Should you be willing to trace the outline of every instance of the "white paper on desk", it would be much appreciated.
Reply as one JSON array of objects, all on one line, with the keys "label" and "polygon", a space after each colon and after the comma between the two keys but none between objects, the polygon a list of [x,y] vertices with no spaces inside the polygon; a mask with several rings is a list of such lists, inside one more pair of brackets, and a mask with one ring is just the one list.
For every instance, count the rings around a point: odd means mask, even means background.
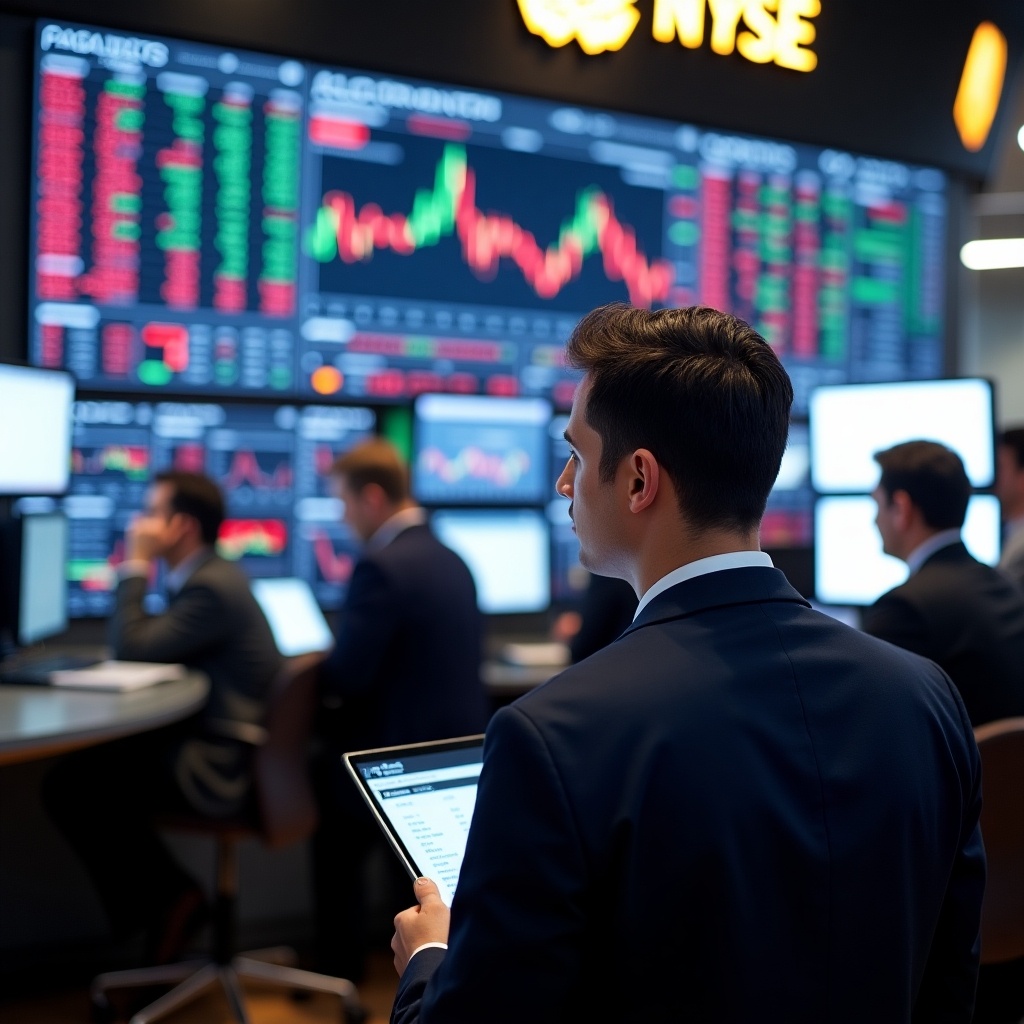
[{"label": "white paper on desk", "polygon": [[135,690],[160,683],[183,678],[188,673],[184,665],[126,661],[107,660],[82,669],[57,670],[50,673],[49,682],[55,686],[102,690],[125,691]]},{"label": "white paper on desk", "polygon": [[501,659],[511,665],[526,667],[562,667],[568,665],[570,660],[570,650],[566,644],[552,641],[542,641],[538,642],[508,642],[501,649]]}]

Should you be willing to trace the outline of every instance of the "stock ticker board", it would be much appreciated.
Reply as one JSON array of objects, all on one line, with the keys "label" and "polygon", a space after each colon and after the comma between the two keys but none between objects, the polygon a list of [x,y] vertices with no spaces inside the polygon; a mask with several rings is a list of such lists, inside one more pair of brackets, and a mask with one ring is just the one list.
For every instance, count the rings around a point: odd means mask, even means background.
[{"label": "stock ticker board", "polygon": [[650,308],[701,303],[732,311],[752,323],[779,352],[795,381],[798,412],[815,383],[932,377],[942,372],[947,184],[942,172],[853,154],[664,121],[168,39],[41,21],[37,33],[31,236],[31,361],[72,370],[82,390],[300,401],[402,403],[423,392],[542,396],[567,409],[576,377],[561,364],[563,342],[583,312],[612,300]]}]

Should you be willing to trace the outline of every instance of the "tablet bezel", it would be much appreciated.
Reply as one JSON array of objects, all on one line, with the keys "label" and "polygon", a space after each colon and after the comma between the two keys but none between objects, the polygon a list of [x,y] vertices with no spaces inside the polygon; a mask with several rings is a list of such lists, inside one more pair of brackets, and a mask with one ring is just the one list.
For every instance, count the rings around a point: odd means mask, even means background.
[{"label": "tablet bezel", "polygon": [[404,754],[442,753],[446,751],[482,746],[484,733],[436,741],[431,741],[362,750],[344,753],[342,759],[349,774],[357,786],[358,790],[411,879],[415,880],[425,874],[416,864],[412,856],[382,811],[365,779],[357,767],[358,762],[369,760],[391,759]]}]

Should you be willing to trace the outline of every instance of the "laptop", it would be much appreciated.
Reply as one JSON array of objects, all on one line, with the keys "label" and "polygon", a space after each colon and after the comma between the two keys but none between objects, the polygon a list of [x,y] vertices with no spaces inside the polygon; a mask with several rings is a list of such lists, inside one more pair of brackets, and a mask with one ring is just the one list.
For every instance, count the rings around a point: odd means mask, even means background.
[{"label": "laptop", "polygon": [[437,885],[443,902],[450,907],[457,884],[475,804],[483,756],[483,734],[440,741],[375,749],[343,754],[344,763],[410,877],[429,876]]},{"label": "laptop", "polygon": [[256,579],[251,582],[251,589],[269,624],[279,651],[283,656],[288,657],[329,650],[334,644],[333,634],[319,606],[308,582],[299,578],[283,577]]}]

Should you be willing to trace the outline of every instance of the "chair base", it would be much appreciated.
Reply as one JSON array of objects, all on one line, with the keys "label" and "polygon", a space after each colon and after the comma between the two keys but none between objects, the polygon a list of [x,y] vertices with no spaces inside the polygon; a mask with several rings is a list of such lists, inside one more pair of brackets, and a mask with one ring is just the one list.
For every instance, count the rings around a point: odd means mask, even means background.
[{"label": "chair base", "polygon": [[[242,953],[224,965],[207,957],[177,964],[104,973],[94,978],[90,994],[94,1010],[98,1016],[109,1016],[111,1009],[107,993],[113,989],[172,984],[174,988],[131,1016],[130,1024],[150,1024],[165,1017],[198,998],[216,985],[221,985],[233,1018],[238,1024],[250,1024],[242,994],[241,979],[272,983],[299,992],[321,992],[337,995],[341,1002],[346,1024],[362,1024],[367,1015],[359,1000],[355,986],[348,980],[315,973]],[[260,956],[295,962],[294,953],[283,946],[253,952]]]}]

